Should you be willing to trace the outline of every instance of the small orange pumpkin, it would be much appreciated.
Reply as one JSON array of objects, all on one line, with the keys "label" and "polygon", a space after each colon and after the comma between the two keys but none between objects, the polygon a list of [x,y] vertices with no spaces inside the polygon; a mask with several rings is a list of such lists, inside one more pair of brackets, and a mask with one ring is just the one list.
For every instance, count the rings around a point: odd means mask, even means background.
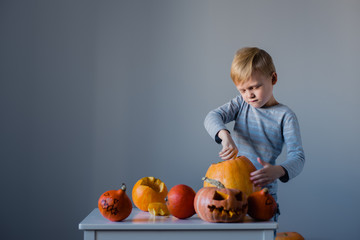
[{"label": "small orange pumpkin", "polygon": [[167,199],[166,203],[169,210],[172,215],[180,219],[183,219],[188,218],[194,215],[195,213],[194,204],[194,200],[196,193],[192,188],[188,186],[183,184],[179,184],[171,188],[168,194],[166,199]]},{"label": "small orange pumpkin", "polygon": [[[254,186],[250,179],[250,173],[257,170],[249,159],[244,156],[239,156],[230,160],[222,161],[218,163],[211,164],[206,173],[206,177],[212,179],[219,181],[224,184],[226,188],[242,190],[240,191],[244,192],[248,197],[252,193],[256,191],[260,190],[260,188]],[[213,186],[209,183],[204,181],[204,187],[208,187]]]},{"label": "small orange pumpkin", "polygon": [[111,221],[121,221],[128,217],[130,214],[132,210],[132,205],[131,201],[127,195],[126,194],[126,188],[125,184],[122,184],[121,188],[118,190],[111,190],[106,192],[101,195],[98,201],[98,207],[100,211],[100,212],[103,216]]},{"label": "small orange pumpkin", "polygon": [[206,178],[203,179],[218,187],[204,187],[197,192],[195,197],[194,204],[195,210],[199,217],[203,220],[209,222],[222,222],[226,223],[233,222],[238,222],[242,221],[246,215],[247,211],[247,199],[246,195],[241,191],[237,189],[233,189],[225,188],[225,186],[218,181]]},{"label": "small orange pumpkin", "polygon": [[156,202],[165,203],[165,198],[167,195],[168,191],[166,186],[164,182],[161,181],[161,180],[154,177],[144,177],[137,181],[133,188],[132,193],[132,199],[136,207],[143,211],[148,211],[148,205],[153,202]]},{"label": "small orange pumpkin", "polygon": [[253,193],[248,197],[248,215],[257,220],[259,220],[266,221],[272,218],[275,214],[277,209],[277,205],[275,200],[269,192],[267,188],[265,188],[261,190]]},{"label": "small orange pumpkin", "polygon": [[275,240],[305,240],[303,236],[300,234],[296,232],[280,232],[278,233],[277,234]]}]

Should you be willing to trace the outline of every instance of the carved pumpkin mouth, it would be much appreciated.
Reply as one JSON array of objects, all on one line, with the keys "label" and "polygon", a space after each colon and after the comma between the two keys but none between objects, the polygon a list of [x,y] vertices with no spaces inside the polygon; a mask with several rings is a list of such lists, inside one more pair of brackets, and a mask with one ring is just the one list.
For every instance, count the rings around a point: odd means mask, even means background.
[{"label": "carved pumpkin mouth", "polygon": [[[247,204],[245,204],[241,207],[243,208],[231,209],[226,209],[222,206],[218,207],[214,205],[209,205],[207,206],[211,213],[215,213],[222,216],[225,215],[231,218],[231,217],[236,216],[243,214],[244,210],[247,208]],[[223,192],[219,191],[215,191],[212,199],[216,201],[224,201],[228,200],[230,196],[227,194]],[[243,194],[241,191],[234,196],[237,201],[242,201],[243,199]]]},{"label": "carved pumpkin mouth", "polygon": [[[234,215],[237,216],[243,214],[243,209],[226,209],[223,207],[217,207],[214,205],[208,205],[208,209],[209,209],[211,213],[216,213],[220,215],[225,215],[230,217],[230,218],[234,216]],[[245,204],[243,208],[246,208],[246,206]]]}]

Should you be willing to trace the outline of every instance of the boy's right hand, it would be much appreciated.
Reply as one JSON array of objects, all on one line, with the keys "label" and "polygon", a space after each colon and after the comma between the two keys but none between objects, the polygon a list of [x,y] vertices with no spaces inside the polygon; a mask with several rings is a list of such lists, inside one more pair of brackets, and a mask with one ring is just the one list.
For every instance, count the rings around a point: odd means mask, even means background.
[{"label": "boy's right hand", "polygon": [[219,153],[220,158],[223,160],[229,160],[237,156],[238,152],[238,150],[232,138],[227,130],[220,130],[218,134],[218,136],[222,141],[221,143],[223,147],[221,151]]}]

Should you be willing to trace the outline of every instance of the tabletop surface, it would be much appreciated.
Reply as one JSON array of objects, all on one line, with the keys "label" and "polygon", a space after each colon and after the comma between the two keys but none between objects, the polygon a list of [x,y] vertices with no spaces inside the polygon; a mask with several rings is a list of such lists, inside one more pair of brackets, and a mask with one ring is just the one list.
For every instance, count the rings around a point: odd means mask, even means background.
[{"label": "tabletop surface", "polygon": [[204,230],[208,229],[215,230],[227,230],[234,229],[232,230],[247,229],[275,229],[278,227],[278,223],[273,221],[255,221],[247,215],[243,222],[237,223],[211,223],[201,220],[196,214],[188,219],[179,219],[173,216],[154,216],[146,212],[144,212],[136,208],[133,209],[129,217],[120,222],[112,222],[103,217],[97,207],[79,224],[79,230]]}]

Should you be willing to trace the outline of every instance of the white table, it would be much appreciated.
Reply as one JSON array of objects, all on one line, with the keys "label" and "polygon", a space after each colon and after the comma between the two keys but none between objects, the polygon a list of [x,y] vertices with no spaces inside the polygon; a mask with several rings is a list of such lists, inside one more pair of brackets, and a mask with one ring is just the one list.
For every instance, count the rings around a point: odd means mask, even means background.
[{"label": "white table", "polygon": [[267,240],[274,239],[274,230],[278,228],[278,223],[272,221],[260,222],[253,221],[250,217],[246,217],[244,222],[238,223],[209,223],[202,220],[196,215],[190,218],[181,220],[171,216],[164,217],[160,216],[153,216],[136,208],[134,208],[128,218],[120,222],[112,222],[106,219],[102,216],[96,207],[79,225],[79,229],[84,231],[84,240],[101,240],[124,239],[136,240],[141,239],[169,240],[184,239],[188,240],[193,239],[201,239],[212,240],[210,239],[224,240],[224,238],[231,239],[258,240],[262,239]]}]

